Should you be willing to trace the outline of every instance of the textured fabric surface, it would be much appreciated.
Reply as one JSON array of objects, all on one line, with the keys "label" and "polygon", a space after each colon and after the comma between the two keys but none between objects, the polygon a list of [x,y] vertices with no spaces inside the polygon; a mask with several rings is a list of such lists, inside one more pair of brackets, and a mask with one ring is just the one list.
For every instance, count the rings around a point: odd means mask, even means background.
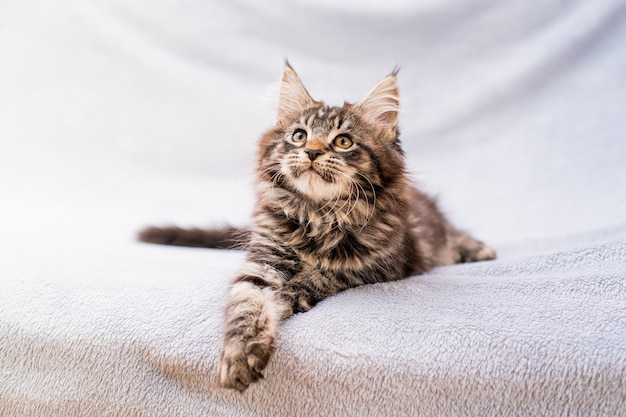
[{"label": "textured fabric surface", "polygon": [[[0,416],[283,416],[304,415],[347,416],[554,415],[613,416],[626,414],[626,6],[620,0],[534,2],[482,0],[447,1],[248,1],[184,2],[8,0],[0,3]],[[265,379],[242,394],[215,387],[226,288],[245,256],[242,252],[152,246],[134,242],[135,231],[146,224],[212,225],[246,223],[254,200],[251,183],[256,138],[274,122],[276,83],[287,56],[314,98],[337,104],[360,99],[381,78],[400,64],[401,136],[414,180],[437,198],[452,220],[498,250],[497,261],[445,267],[398,282],[362,287],[343,292],[284,322]]]}]

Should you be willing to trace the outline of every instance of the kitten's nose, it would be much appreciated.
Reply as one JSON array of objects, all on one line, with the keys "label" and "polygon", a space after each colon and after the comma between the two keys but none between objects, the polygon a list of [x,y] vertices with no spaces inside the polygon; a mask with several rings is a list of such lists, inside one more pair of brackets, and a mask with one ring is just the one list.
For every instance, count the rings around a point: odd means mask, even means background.
[{"label": "kitten's nose", "polygon": [[308,155],[308,156],[311,161],[313,161],[319,156],[323,154],[322,150],[308,148],[303,151]]}]

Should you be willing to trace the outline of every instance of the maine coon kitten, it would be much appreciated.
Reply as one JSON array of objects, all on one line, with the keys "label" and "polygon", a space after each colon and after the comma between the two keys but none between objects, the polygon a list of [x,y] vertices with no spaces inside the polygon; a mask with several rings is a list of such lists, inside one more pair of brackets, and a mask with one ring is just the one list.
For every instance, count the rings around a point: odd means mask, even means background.
[{"label": "maine coon kitten", "polygon": [[[295,313],[308,311],[319,301],[345,289],[365,284],[391,281],[422,273],[436,266],[462,262],[495,259],[495,252],[484,244],[452,226],[438,209],[434,201],[410,185],[398,136],[399,95],[395,72],[384,78],[359,103],[333,107],[311,98],[293,69],[287,64],[283,72],[276,125],[261,137],[258,147],[256,178],[257,198],[252,227],[244,233],[247,261],[230,286],[225,314],[224,342],[219,367],[220,385],[241,391],[260,378],[274,350],[273,344],[279,323]],[[231,247],[236,245],[239,231],[235,229],[209,230],[152,227],[140,232],[140,239],[148,242],[194,246]]]}]

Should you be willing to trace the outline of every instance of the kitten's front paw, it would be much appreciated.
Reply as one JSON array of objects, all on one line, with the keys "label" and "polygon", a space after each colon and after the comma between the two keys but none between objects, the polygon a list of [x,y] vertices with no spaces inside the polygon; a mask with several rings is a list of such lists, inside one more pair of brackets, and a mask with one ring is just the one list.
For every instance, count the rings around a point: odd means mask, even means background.
[{"label": "kitten's front paw", "polygon": [[251,383],[263,378],[262,372],[265,368],[274,350],[273,346],[256,342],[250,342],[246,343],[231,343],[225,346],[220,358],[219,370],[220,374],[220,383],[223,387],[237,390],[241,392],[245,391]]}]

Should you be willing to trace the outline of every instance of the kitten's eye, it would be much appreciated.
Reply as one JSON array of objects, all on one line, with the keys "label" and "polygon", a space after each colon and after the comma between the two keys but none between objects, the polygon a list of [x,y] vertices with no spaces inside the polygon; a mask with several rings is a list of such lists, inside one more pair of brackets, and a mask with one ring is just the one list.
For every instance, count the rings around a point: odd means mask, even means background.
[{"label": "kitten's eye", "polygon": [[341,149],[346,149],[350,148],[353,144],[352,140],[349,136],[345,135],[338,135],[333,141],[335,146]]},{"label": "kitten's eye", "polygon": [[292,141],[295,143],[304,143],[307,139],[307,132],[301,129],[296,129],[293,134],[292,137]]}]

